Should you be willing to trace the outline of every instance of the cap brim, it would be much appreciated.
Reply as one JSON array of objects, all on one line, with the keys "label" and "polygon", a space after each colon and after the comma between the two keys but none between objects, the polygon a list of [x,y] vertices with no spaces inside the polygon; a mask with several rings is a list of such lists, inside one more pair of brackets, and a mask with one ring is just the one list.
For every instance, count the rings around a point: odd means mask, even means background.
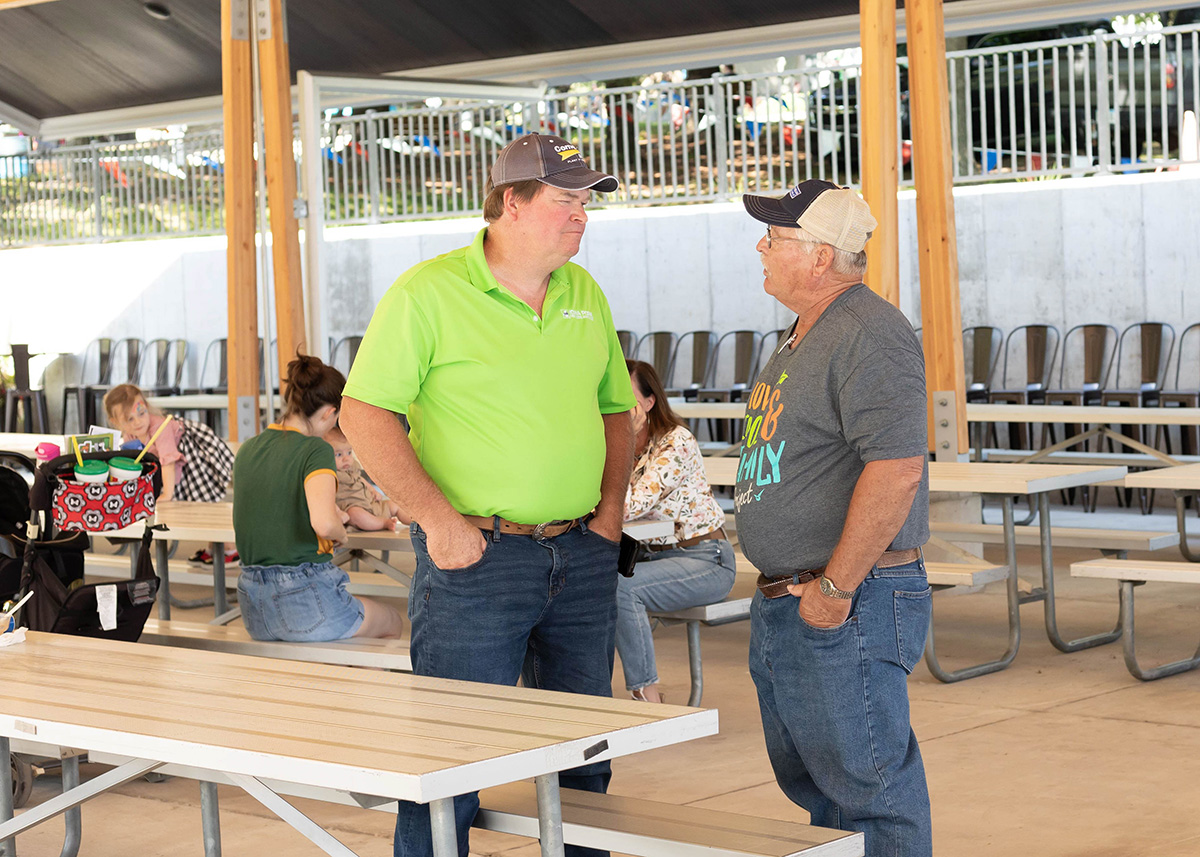
[{"label": "cap brim", "polygon": [[619,187],[619,181],[613,176],[584,168],[576,168],[556,173],[539,179],[543,183],[562,189],[571,190],[590,189],[605,193],[615,192]]},{"label": "cap brim", "polygon": [[776,198],[756,195],[744,194],[742,198],[743,204],[746,210],[754,219],[767,224],[794,228],[798,225],[796,219],[790,216],[783,207],[780,200]]}]

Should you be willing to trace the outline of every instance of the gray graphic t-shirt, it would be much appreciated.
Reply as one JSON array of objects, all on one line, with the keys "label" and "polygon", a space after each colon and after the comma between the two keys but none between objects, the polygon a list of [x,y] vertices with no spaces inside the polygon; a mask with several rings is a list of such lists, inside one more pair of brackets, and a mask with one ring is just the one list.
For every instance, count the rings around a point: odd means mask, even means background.
[{"label": "gray graphic t-shirt", "polygon": [[[738,539],[747,558],[762,572],[772,577],[826,565],[840,537],[854,487],[866,462],[927,455],[926,382],[922,349],[908,321],[896,308],[860,284],[839,295],[794,349],[787,347],[785,335],[756,380],[748,403],[735,498]],[[928,540],[928,469],[926,465],[920,489],[891,549],[918,548]]]}]

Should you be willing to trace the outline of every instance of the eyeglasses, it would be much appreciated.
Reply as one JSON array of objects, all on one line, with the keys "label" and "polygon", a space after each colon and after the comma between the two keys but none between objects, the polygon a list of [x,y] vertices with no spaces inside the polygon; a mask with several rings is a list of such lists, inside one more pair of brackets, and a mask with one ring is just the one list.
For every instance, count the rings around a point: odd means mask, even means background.
[{"label": "eyeglasses", "polygon": [[766,231],[766,237],[768,249],[771,249],[774,241],[789,241],[808,244],[815,243],[808,240],[800,238],[793,238],[782,236],[773,236],[771,226],[768,224]]}]

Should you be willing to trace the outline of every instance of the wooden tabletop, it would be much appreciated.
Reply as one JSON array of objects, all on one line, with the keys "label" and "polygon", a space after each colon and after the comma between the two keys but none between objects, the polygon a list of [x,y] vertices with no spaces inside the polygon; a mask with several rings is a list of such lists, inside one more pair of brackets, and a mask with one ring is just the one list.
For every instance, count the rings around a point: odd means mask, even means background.
[{"label": "wooden tabletop", "polygon": [[[146,402],[153,407],[166,411],[193,410],[224,410],[229,408],[229,396],[225,394],[187,394],[184,395],[146,396]],[[274,398],[275,410],[280,410],[283,404],[281,395],[276,394]],[[266,393],[259,393],[260,408],[266,405]]]},{"label": "wooden tabletop", "polygon": [[742,402],[702,402],[688,401],[678,398],[670,398],[668,402],[672,410],[679,416],[686,419],[700,419],[704,418],[723,419],[740,419],[745,416],[746,404]]},{"label": "wooden tabletop", "polygon": [[1013,422],[1093,424],[1193,425],[1200,424],[1200,408],[1120,407],[1096,406],[986,404],[985,404],[967,403],[966,414],[968,422]]},{"label": "wooden tabletop", "polygon": [[[996,494],[1031,494],[1119,479],[1128,471],[1125,466],[1088,466],[1033,464],[931,462],[929,466],[930,491]],[[728,457],[705,457],[704,462],[709,483],[715,485],[735,485],[739,459]]]},{"label": "wooden tabletop", "polygon": [[717,711],[446,680],[403,674],[30,632],[25,643],[0,649],[4,691],[0,699],[0,735],[371,795],[424,802],[706,736],[717,733]]},{"label": "wooden tabletop", "polygon": [[[157,504],[156,523],[167,525],[168,531],[155,534],[155,538],[192,541],[233,543],[235,539],[233,524],[233,504],[229,502],[217,503],[205,503],[190,501],[164,501]],[[368,550],[412,550],[408,528],[403,528],[399,531],[366,531],[348,530],[346,547]],[[636,521],[625,525],[625,531],[636,538],[643,539],[668,536],[674,532],[672,522]],[[109,537],[124,538],[139,538],[142,532],[142,524],[136,524],[121,530],[104,534]]]},{"label": "wooden tabletop", "polygon": [[1200,491],[1200,463],[1171,467],[1166,467],[1141,472],[1131,473],[1125,477],[1125,485],[1129,487],[1136,487]]}]

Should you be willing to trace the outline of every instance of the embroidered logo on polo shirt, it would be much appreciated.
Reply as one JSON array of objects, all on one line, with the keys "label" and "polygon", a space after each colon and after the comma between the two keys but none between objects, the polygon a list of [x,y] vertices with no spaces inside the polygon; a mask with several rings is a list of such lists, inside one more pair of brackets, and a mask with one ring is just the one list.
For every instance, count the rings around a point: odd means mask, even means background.
[{"label": "embroidered logo on polo shirt", "polygon": [[593,320],[593,315],[591,311],[586,310],[564,309],[560,312],[562,312],[563,317],[567,319],[576,319]]}]

